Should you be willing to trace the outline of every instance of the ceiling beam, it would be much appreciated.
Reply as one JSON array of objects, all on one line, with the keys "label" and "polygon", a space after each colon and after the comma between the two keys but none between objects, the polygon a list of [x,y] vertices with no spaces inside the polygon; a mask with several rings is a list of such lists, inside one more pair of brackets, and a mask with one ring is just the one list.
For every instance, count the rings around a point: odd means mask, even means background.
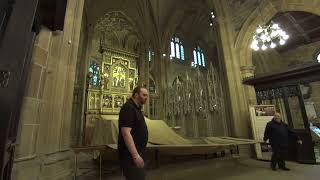
[{"label": "ceiling beam", "polygon": [[309,44],[311,41],[311,39],[304,30],[301,26],[290,13],[284,13],[285,17],[293,24],[295,28],[305,39]]},{"label": "ceiling beam", "polygon": [[314,28],[307,31],[306,32],[307,34],[311,33],[320,29],[320,26],[318,26]]},{"label": "ceiling beam", "polygon": [[298,23],[304,22],[309,20],[317,16],[313,14],[311,14],[311,15],[296,21]]}]

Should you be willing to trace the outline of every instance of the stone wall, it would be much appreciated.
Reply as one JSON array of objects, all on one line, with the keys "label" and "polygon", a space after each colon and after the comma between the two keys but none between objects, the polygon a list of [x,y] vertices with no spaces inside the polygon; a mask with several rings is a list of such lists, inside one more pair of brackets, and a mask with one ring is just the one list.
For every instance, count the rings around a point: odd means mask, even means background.
[{"label": "stone wall", "polygon": [[316,59],[315,55],[320,49],[320,41],[306,45],[302,45],[294,49],[287,51],[283,53],[279,53],[275,50],[274,49],[270,49],[266,51],[262,51],[254,52],[253,55],[253,62],[257,69],[256,70],[256,74],[260,74],[280,71],[284,71],[290,68],[298,66],[305,63],[316,63]]},{"label": "stone wall", "polygon": [[269,50],[263,51],[253,52],[253,63],[256,67],[255,74],[257,75],[267,73],[275,72],[287,69],[288,67],[289,62],[282,57],[276,50],[272,49],[267,49]]},{"label": "stone wall", "polygon": [[289,51],[282,54],[281,54],[282,56],[285,60],[291,62],[287,65],[291,66],[293,66],[297,63],[311,62],[315,62],[316,60],[315,54],[320,51],[320,41],[309,44],[300,46],[299,47]]},{"label": "stone wall", "polygon": [[311,88],[312,92],[310,98],[305,101],[309,101],[307,102],[312,102],[314,103],[314,107],[317,114],[317,117],[320,117],[320,82],[318,81],[316,82],[314,82],[310,83]]},{"label": "stone wall", "polygon": [[71,118],[76,62],[78,51],[79,39],[83,6],[84,0],[69,0],[67,6],[64,30],[63,32],[53,32],[44,27],[42,29],[36,40],[33,53],[31,70],[28,79],[26,92],[24,97],[19,130],[14,166],[11,179],[16,180],[55,179],[59,180],[72,179],[72,174],[73,154],[70,148],[70,140]]},{"label": "stone wall", "polygon": [[241,28],[243,24],[250,15],[259,5],[260,1],[258,0],[228,0],[228,3],[232,17],[232,23],[236,32],[240,31]]}]

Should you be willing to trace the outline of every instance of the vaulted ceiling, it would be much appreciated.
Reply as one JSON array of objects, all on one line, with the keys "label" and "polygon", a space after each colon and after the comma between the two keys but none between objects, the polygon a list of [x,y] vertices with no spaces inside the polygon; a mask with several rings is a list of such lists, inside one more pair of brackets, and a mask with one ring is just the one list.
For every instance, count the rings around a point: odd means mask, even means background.
[{"label": "vaulted ceiling", "polygon": [[320,39],[320,16],[315,15],[310,13],[297,11],[289,11],[291,12],[286,12],[278,13],[272,20],[280,25],[280,27],[290,35],[290,37],[287,41],[287,42],[284,46],[280,46],[276,49],[280,52],[283,52],[296,48],[300,46],[319,41]]},{"label": "vaulted ceiling", "polygon": [[[204,43],[213,43],[214,39],[211,26],[209,26],[210,22],[210,10],[207,0],[129,0],[119,0],[115,1],[111,0],[86,0],[86,10],[87,22],[94,28],[110,13],[117,12],[121,14],[121,17],[125,19],[121,22],[126,22],[131,25],[121,27],[128,30],[112,30],[112,34],[117,34],[118,36],[122,33],[123,35],[128,37],[128,34],[137,36],[130,39],[138,41],[142,39],[152,41],[156,41],[158,45],[167,43],[171,36],[177,33],[181,36],[188,38],[188,41],[193,41],[193,43],[199,41],[207,41]],[[108,20],[109,24],[112,24],[112,21]]]}]

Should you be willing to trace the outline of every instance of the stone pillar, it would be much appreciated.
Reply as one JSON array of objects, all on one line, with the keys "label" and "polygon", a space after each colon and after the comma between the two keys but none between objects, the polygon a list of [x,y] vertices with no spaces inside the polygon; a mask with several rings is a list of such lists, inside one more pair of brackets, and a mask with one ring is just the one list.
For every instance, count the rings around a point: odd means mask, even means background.
[{"label": "stone pillar", "polygon": [[[141,49],[139,60],[138,68],[139,72],[139,83],[137,84],[141,85],[146,86],[147,90],[149,87],[149,67],[148,54],[149,48],[142,46]],[[144,107],[144,111],[145,115],[149,115],[149,97],[148,100],[145,106]]]},{"label": "stone pillar", "polygon": [[147,57],[148,51],[146,47],[142,46],[141,49],[139,60],[138,68],[139,72],[139,83],[137,84],[142,85],[146,85],[146,64],[148,64],[147,61]]},{"label": "stone pillar", "polygon": [[219,60],[221,59],[223,63],[223,68],[225,77],[222,81],[227,88],[226,91],[227,95],[226,110],[227,118],[230,122],[231,128],[231,135],[235,137],[240,137],[247,138],[249,135],[249,112],[244,90],[244,86],[242,83],[240,68],[239,56],[236,49],[234,45],[236,34],[233,27],[229,13],[228,8],[227,1],[219,0],[211,0],[215,6],[215,11],[217,14],[217,37],[219,37],[218,42],[218,50]]},{"label": "stone pillar", "polygon": [[[144,58],[145,64],[144,63],[145,72],[144,76],[145,80],[145,84],[148,90],[150,85],[149,78],[150,78],[149,76],[150,72],[149,59],[149,50],[148,48],[144,49],[146,50]],[[149,118],[150,118],[150,91],[149,93],[149,97],[147,102],[145,106],[145,111]]]},{"label": "stone pillar", "polygon": [[[251,86],[245,85],[245,92],[247,101],[249,105],[253,105],[257,104],[256,94],[254,86]],[[241,66],[241,70],[242,80],[251,77],[253,77],[255,73],[255,66]]]},{"label": "stone pillar", "polygon": [[[166,103],[166,96],[168,96],[168,89],[167,74],[167,70],[169,67],[169,51],[163,50],[164,49],[159,49],[157,57],[159,57],[155,59],[156,61],[155,70],[155,74],[159,74],[160,75],[159,80],[159,88],[158,90],[159,94],[162,94],[162,96],[160,96],[160,104],[159,108],[161,109],[159,113],[159,118],[162,119],[167,120],[165,121],[169,122],[166,115],[166,108],[167,110]],[[168,54],[166,55],[168,56],[163,56],[164,53]]]},{"label": "stone pillar", "polygon": [[162,101],[165,92],[162,90],[161,79],[162,78],[159,72],[160,72],[160,68],[159,70],[160,64],[160,60],[161,58],[159,50],[156,48],[154,48],[154,52],[155,52],[153,65],[152,69],[152,73],[155,75],[158,75],[153,77],[156,84],[156,93],[157,95],[161,94],[163,96],[159,96],[157,100],[156,106],[157,110],[157,119],[163,119],[163,111],[164,109],[162,105]]},{"label": "stone pillar", "polygon": [[38,180],[49,179],[64,180],[72,178],[73,153],[70,148],[70,131],[75,73],[82,17],[84,0],[69,0],[67,6],[64,29],[63,32],[53,32],[45,28],[42,29],[36,40],[33,53],[31,71],[28,80],[21,113],[21,122],[18,136],[16,153],[12,176],[12,180]]}]

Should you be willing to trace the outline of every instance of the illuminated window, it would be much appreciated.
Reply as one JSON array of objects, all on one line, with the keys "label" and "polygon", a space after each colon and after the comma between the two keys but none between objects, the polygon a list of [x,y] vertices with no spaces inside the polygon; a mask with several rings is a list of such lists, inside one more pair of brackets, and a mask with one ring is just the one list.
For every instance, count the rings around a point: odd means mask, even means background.
[{"label": "illuminated window", "polygon": [[181,60],[185,60],[185,56],[184,47],[182,44],[182,43],[179,38],[175,37],[176,38],[172,38],[170,45],[170,46],[171,51],[170,58],[180,59]]},{"label": "illuminated window", "polygon": [[198,46],[199,47],[194,48],[193,53],[193,59],[192,66],[197,67],[195,66],[200,66],[204,67],[206,66],[205,57],[205,56],[202,49]]},{"label": "illuminated window", "polygon": [[155,56],[155,53],[151,50],[149,50],[148,54],[148,58],[149,62],[153,61]]}]

